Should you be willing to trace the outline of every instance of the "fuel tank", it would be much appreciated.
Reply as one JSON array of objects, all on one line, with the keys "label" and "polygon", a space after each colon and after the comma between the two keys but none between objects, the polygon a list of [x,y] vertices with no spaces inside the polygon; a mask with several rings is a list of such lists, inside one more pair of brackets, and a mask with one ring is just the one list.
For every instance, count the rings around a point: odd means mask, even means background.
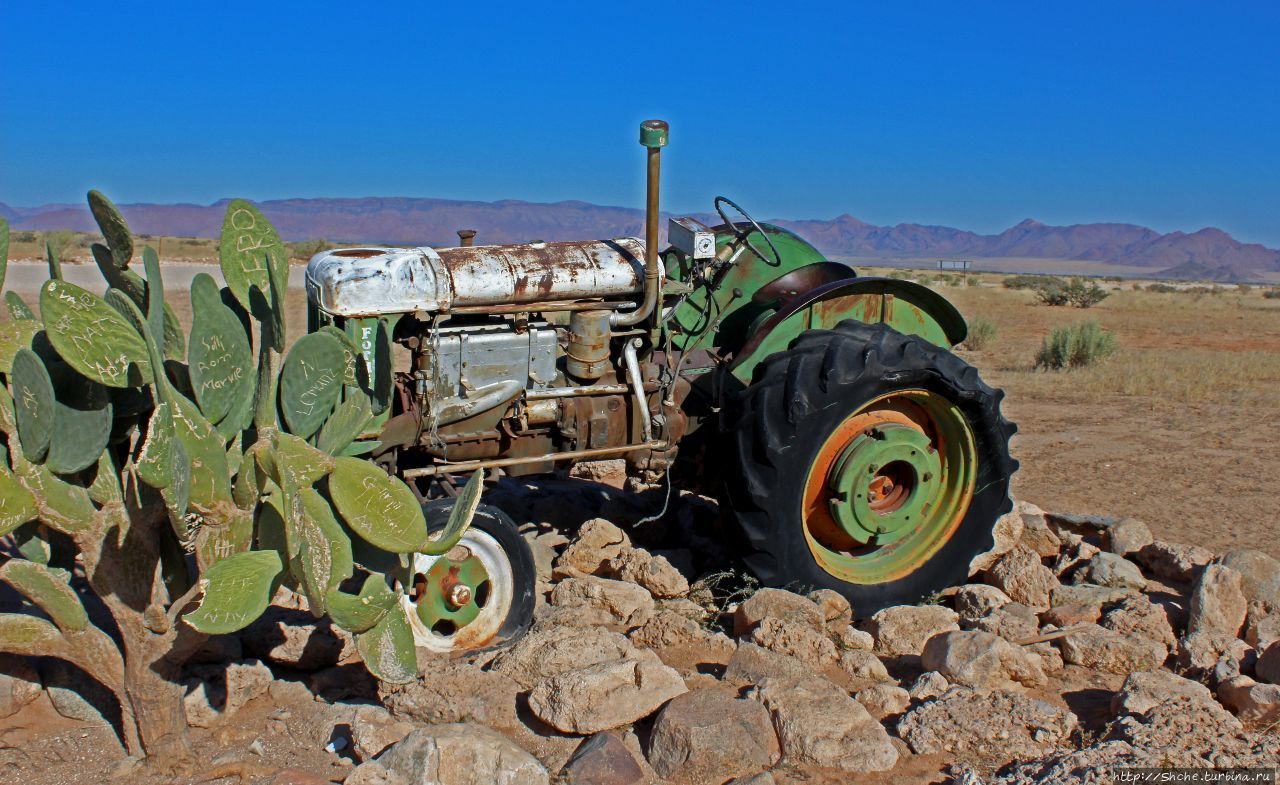
[{"label": "fuel tank", "polygon": [[355,317],[397,313],[446,311],[463,306],[519,305],[589,298],[625,298],[644,295],[644,242],[637,238],[621,238],[612,240],[538,243],[515,245],[444,248],[350,248],[327,251],[313,256],[307,267],[305,279],[309,299],[319,309],[334,316]]}]

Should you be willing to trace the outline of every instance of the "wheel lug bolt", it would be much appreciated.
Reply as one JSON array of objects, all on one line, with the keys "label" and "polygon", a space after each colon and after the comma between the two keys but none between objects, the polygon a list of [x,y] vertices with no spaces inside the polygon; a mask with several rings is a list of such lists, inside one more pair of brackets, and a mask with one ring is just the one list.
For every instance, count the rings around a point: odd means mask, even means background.
[{"label": "wheel lug bolt", "polygon": [[460,584],[455,586],[448,592],[447,599],[448,603],[455,609],[460,608],[470,602],[472,597],[471,589],[467,585]]}]

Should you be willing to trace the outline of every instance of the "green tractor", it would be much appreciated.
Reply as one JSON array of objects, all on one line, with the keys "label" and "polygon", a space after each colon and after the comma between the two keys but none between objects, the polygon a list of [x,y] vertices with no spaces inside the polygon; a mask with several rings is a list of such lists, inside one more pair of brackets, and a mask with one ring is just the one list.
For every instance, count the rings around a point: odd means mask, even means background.
[{"label": "green tractor", "polygon": [[[720,496],[734,523],[728,532],[748,568],[766,585],[832,589],[847,597],[859,614],[920,599],[966,578],[971,558],[992,547],[994,522],[1011,508],[1009,482],[1017,466],[1007,447],[1016,428],[1000,414],[1002,396],[950,349],[966,338],[966,323],[953,304],[926,287],[900,280],[861,276],[786,229],[756,221],[726,197],[714,200],[721,224],[711,227],[691,217],[670,220],[667,248],[659,249],[659,156],[669,137],[666,122],[646,120],[639,132],[649,160],[645,238],[476,246],[467,231],[459,248],[344,248],[313,256],[306,271],[310,330],[341,330],[358,349],[380,402],[370,457],[417,489],[433,526],[443,526],[460,480],[479,471],[516,476],[547,474],[586,461],[625,457],[629,475],[644,483],[670,482]],[[522,630],[532,614],[534,578],[527,546],[503,512],[482,505],[459,549],[414,560],[410,615],[418,645],[445,650],[473,649]]]}]

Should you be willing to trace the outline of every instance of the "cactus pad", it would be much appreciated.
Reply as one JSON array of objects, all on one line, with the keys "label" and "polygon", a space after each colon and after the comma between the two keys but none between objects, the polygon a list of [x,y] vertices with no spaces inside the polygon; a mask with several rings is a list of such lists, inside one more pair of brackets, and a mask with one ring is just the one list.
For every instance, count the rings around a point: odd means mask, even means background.
[{"label": "cactus pad", "polygon": [[402,605],[393,608],[372,628],[357,636],[357,648],[366,666],[378,679],[390,683],[406,683],[418,677],[413,635]]},{"label": "cactus pad", "polygon": [[331,592],[327,598],[328,615],[338,627],[356,634],[365,632],[377,624],[387,613],[399,604],[399,595],[389,589],[383,576],[374,574],[367,577],[358,595],[352,595],[336,590]]},{"label": "cactus pad", "polygon": [[7,308],[11,320],[33,320],[36,318],[34,313],[16,292],[9,291],[4,293],[4,296]]},{"label": "cactus pad", "polygon": [[331,505],[317,492],[309,488],[297,490],[296,497],[291,503],[292,514],[289,527],[298,541],[297,561],[301,569],[300,579],[313,613],[325,613],[327,596],[352,574],[354,565],[350,541],[335,517]]},{"label": "cactus pad", "polygon": [[278,552],[265,550],[236,554],[219,561],[207,570],[201,579],[204,589],[204,595],[197,609],[185,615],[183,619],[196,630],[207,634],[226,634],[242,629],[260,616],[269,604],[275,581],[282,571],[282,564]]},{"label": "cactus pad", "polygon": [[155,250],[148,246],[143,249],[143,259],[147,285],[146,316],[148,330],[163,355],[166,334],[165,325],[165,309],[163,285],[159,259]]},{"label": "cactus pad", "polygon": [[146,345],[128,320],[101,298],[73,284],[50,279],[41,290],[40,304],[45,330],[52,345],[63,359],[84,376],[111,387],[137,386],[151,380],[151,369]]},{"label": "cactus pad", "polygon": [[277,433],[273,440],[275,464],[283,475],[282,481],[300,488],[308,488],[334,469],[334,460],[330,455],[312,446],[299,437],[283,433]]},{"label": "cactus pad", "polygon": [[335,468],[329,478],[329,494],[342,518],[356,534],[376,547],[395,553],[409,553],[419,551],[428,541],[426,523],[420,506],[411,489],[401,481],[388,475],[381,468],[369,461],[354,458],[340,457],[335,460]]},{"label": "cactus pad", "polygon": [[13,559],[0,566],[0,580],[8,584],[42,609],[63,632],[78,632],[87,628],[89,623],[87,614],[77,594],[63,577],[63,572],[23,559]]},{"label": "cactus pad", "polygon": [[42,329],[40,322],[31,320],[18,320],[6,324],[4,329],[0,331],[0,373],[7,374],[11,372],[13,360],[18,350],[31,346],[33,339]]},{"label": "cactus pad", "polygon": [[84,378],[66,366],[58,366],[50,369],[54,387],[58,391],[55,400],[49,449],[45,459],[45,466],[57,474],[67,474],[77,472],[95,464],[108,443],[113,423],[113,410],[107,390],[103,386]]},{"label": "cactus pad", "polygon": [[223,305],[212,277],[202,273],[193,280],[191,291],[193,318],[191,337],[188,349],[188,361],[193,391],[202,412],[209,421],[218,423],[227,418],[233,410],[242,411],[245,398],[252,399],[254,386],[253,355],[248,339],[239,320],[231,310]]},{"label": "cactus pad", "polygon": [[332,335],[317,332],[307,335],[297,341],[286,356],[280,375],[280,405],[285,424],[291,433],[304,438],[312,436],[330,415],[340,393],[345,365],[345,357],[342,343]]},{"label": "cactus pad", "polygon": [[38,511],[34,495],[6,470],[0,467],[0,537],[6,536],[35,517]]},{"label": "cactus pad", "polygon": [[280,276],[287,275],[287,255],[279,235],[257,208],[245,200],[237,199],[229,203],[222,228],[219,249],[222,272],[228,287],[240,303],[249,311],[253,312],[249,291],[255,287],[264,295],[270,295],[269,268],[274,267]]},{"label": "cactus pad", "polygon": [[162,489],[168,487],[174,480],[174,446],[176,438],[171,405],[167,402],[161,402],[155,409],[150,418],[145,438],[134,462],[138,476],[151,488]]},{"label": "cactus pad", "polygon": [[3,285],[6,277],[7,267],[9,240],[9,227],[7,221],[0,217],[0,289],[3,289]]},{"label": "cactus pad", "polygon": [[127,268],[133,253],[133,242],[127,223],[117,208],[107,197],[97,190],[91,190],[88,194],[88,202],[93,216],[110,248],[113,260],[117,268],[122,269]]},{"label": "cactus pad", "polygon": [[359,437],[372,417],[371,405],[364,396],[356,394],[342,402],[321,429],[317,441],[317,447],[322,451],[331,455],[338,455],[350,445],[352,441]]},{"label": "cactus pad", "polygon": [[43,461],[49,449],[55,413],[54,387],[44,364],[32,350],[24,348],[18,350],[14,357],[10,382],[13,397],[18,434],[24,456],[28,460],[38,462]]}]

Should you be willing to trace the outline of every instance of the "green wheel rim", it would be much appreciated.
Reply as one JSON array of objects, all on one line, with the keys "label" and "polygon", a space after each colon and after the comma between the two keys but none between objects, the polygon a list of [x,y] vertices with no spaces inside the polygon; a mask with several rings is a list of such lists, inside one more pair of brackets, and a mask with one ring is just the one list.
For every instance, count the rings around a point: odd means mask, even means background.
[{"label": "green wheel rim", "polygon": [[845,582],[860,584],[882,583],[900,579],[923,565],[950,539],[967,512],[974,493],[977,460],[974,436],[965,416],[950,400],[934,392],[913,389],[883,395],[860,407],[830,433],[810,465],[802,505],[804,532],[811,553],[826,572]]},{"label": "green wheel rim", "polygon": [[490,577],[479,558],[469,552],[457,561],[450,559],[448,554],[435,561],[417,583],[416,611],[419,618],[427,629],[440,634],[453,634],[475,620],[481,609],[479,599],[483,598]]}]

